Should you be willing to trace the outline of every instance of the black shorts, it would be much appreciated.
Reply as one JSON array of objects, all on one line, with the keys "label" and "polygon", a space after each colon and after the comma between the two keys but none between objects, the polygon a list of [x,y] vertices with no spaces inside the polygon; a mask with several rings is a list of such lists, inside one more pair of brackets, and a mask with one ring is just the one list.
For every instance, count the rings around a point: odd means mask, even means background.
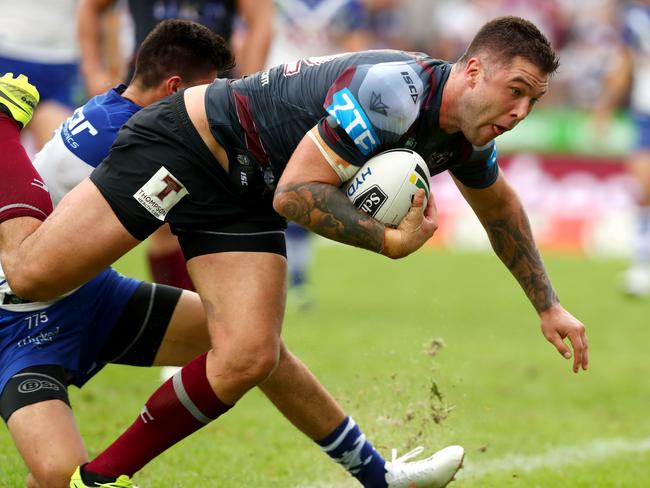
[{"label": "black shorts", "polygon": [[120,221],[135,238],[143,240],[165,222],[169,223],[173,233],[177,234],[186,259],[203,254],[232,251],[270,252],[286,255],[284,236],[286,221],[273,210],[271,200],[267,195],[259,200],[241,197],[229,181],[229,176],[212,155],[189,119],[181,92],[141,110],[132,117],[120,131],[109,155],[91,174],[91,179],[107,201]]},{"label": "black shorts", "polygon": [[[0,415],[6,421],[17,410],[25,406],[49,400],[58,399],[70,405],[67,390],[69,385],[83,383],[99,371],[104,364],[109,363],[139,366],[152,366],[164,337],[181,294],[183,290],[163,285],[142,282],[132,295],[99,352],[93,359],[96,365],[91,371],[81,373],[67,369],[59,364],[35,364],[19,371],[8,380],[0,394]],[[80,356],[85,351],[79,351]]]}]

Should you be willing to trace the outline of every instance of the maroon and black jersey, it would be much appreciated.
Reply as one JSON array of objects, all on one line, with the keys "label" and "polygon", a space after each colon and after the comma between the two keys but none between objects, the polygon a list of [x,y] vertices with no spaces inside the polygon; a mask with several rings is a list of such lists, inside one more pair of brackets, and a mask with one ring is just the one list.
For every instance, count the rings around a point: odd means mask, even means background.
[{"label": "maroon and black jersey", "polygon": [[281,65],[238,80],[216,80],[206,91],[206,107],[209,124],[215,137],[227,152],[231,164],[259,165],[264,172],[266,185],[272,187],[279,177],[300,140],[308,133],[343,181],[349,179],[364,162],[377,153],[394,148],[409,148],[419,153],[427,163],[432,175],[449,169],[464,185],[476,188],[486,188],[496,180],[498,169],[494,141],[483,147],[474,147],[461,133],[447,134],[439,127],[439,112],[442,93],[452,65],[423,54],[391,50],[379,50],[304,59],[294,63]]}]

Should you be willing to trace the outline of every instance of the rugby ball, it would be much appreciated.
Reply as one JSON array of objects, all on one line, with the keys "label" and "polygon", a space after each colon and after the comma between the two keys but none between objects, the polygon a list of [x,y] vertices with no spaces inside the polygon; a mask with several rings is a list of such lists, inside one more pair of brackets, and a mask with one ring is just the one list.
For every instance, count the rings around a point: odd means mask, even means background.
[{"label": "rugby ball", "polygon": [[383,152],[369,159],[359,170],[343,187],[348,197],[355,206],[384,224],[391,226],[397,226],[402,219],[409,211],[414,194],[419,187],[425,191],[425,207],[430,193],[430,173],[426,164],[420,155],[409,149],[398,148]]}]

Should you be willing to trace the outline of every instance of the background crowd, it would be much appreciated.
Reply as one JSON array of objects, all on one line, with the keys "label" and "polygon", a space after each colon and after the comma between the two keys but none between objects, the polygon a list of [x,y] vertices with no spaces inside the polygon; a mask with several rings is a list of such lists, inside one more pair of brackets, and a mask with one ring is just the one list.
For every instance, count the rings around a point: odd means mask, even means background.
[{"label": "background crowd", "polygon": [[[543,246],[567,247],[582,252],[633,256],[633,263],[640,262],[633,273],[636,284],[624,287],[636,294],[650,294],[650,149],[637,145],[638,107],[650,128],[650,94],[644,90],[643,74],[650,68],[650,0],[355,0],[194,1],[184,0],[28,0],[20,2],[0,0],[7,27],[0,36],[0,72],[16,70],[13,60],[56,64],[57,76],[48,75],[46,84],[33,79],[41,91],[42,100],[25,141],[34,154],[64,119],[71,115],[71,108],[129,78],[134,52],[147,27],[137,24],[138,10],[151,9],[156,20],[177,17],[207,23],[219,18],[226,20],[208,26],[221,30],[236,51],[238,66],[224,76],[236,77],[296,59],[348,51],[386,47],[425,52],[435,57],[452,61],[459,57],[475,31],[488,20],[499,15],[517,15],[532,20],[549,38],[561,57],[561,66],[548,93],[524,125],[499,139],[500,154],[513,156],[515,182],[525,199],[546,191],[536,201],[526,201]],[[191,288],[172,236],[162,231],[151,237],[150,258],[153,278],[164,282],[164,275],[178,274],[170,283]],[[444,244],[446,239],[474,245],[471,236],[483,233],[465,230],[461,200],[445,201],[447,183],[442,179],[436,187],[442,224],[436,238]],[[305,271],[310,258],[309,236],[293,225],[288,233],[291,281],[297,291],[306,280]],[[526,165],[519,164],[523,153],[529,155]],[[563,155],[558,160],[541,156],[548,154]],[[568,179],[561,179],[568,173],[582,177]],[[507,157],[501,161],[505,169],[511,161]],[[309,298],[302,296],[297,299],[308,305]],[[162,272],[155,271],[159,261]]]}]

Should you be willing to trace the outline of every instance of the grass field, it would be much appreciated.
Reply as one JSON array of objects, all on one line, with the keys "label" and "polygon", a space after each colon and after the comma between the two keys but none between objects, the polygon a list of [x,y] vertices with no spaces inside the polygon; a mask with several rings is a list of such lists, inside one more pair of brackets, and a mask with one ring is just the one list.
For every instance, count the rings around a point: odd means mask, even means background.
[{"label": "grass field", "polygon": [[[393,446],[402,453],[423,444],[429,453],[451,443],[461,443],[467,450],[466,466],[453,488],[504,487],[585,488],[650,487],[650,301],[632,301],[616,293],[616,277],[625,265],[619,261],[597,261],[576,257],[546,256],[547,264],[564,304],[588,325],[591,363],[589,372],[573,375],[569,365],[541,335],[535,313],[505,269],[492,255],[461,253],[428,249],[399,262],[340,246],[318,246],[312,273],[317,304],[307,312],[288,311],[284,333],[285,339],[348,410],[386,457]],[[321,488],[358,486],[285,421],[256,390],[224,417],[162,455],[136,476],[141,487],[202,487]],[[72,389],[71,398],[91,454],[95,453],[132,421],[157,383],[158,371],[109,366],[82,390]],[[26,472],[6,432],[0,435],[0,487],[21,487]],[[120,262],[122,272],[143,276],[142,261],[137,253]]]}]

